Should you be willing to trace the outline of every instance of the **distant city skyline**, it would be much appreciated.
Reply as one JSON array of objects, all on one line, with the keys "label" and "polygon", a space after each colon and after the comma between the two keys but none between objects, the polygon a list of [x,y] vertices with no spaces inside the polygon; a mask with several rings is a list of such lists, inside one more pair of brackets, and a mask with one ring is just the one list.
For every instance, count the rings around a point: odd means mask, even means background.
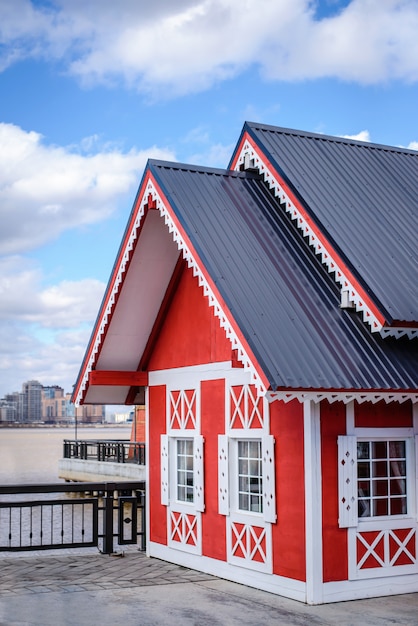
[{"label": "distant city skyline", "polygon": [[44,386],[38,381],[32,380],[23,382],[21,392],[15,391],[0,399],[0,422],[28,424],[44,423],[49,424],[70,424],[77,419],[81,422],[88,423],[100,423],[104,421],[106,416],[105,405],[88,405],[76,408],[71,402],[71,394],[65,392],[63,388],[57,385],[51,386]]}]

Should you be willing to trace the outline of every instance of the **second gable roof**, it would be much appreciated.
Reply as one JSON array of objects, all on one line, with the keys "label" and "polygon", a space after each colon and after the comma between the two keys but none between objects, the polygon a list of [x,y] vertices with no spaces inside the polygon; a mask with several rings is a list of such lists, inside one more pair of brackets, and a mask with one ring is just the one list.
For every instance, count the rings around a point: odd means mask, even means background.
[{"label": "second gable roof", "polygon": [[[307,218],[330,245],[331,254],[335,253],[349,269],[362,289],[364,296],[370,298],[382,316],[383,325],[418,327],[418,152],[322,135],[246,122],[242,135],[250,137],[265,159],[279,174],[303,207]],[[231,161],[236,161],[242,139]]]}]

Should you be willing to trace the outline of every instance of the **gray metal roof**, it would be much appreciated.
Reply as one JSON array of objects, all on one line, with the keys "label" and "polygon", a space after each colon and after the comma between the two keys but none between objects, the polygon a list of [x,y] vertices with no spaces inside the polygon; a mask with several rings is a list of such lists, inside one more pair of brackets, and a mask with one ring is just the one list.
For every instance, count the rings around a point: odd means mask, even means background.
[{"label": "gray metal roof", "polygon": [[312,218],[369,294],[389,324],[399,322],[418,322],[418,152],[414,151],[246,122],[242,133],[248,132],[299,198]]},{"label": "gray metal roof", "polygon": [[[182,165],[151,160],[148,165],[209,274],[228,306],[274,390],[280,388],[414,390],[418,389],[418,342],[407,339],[383,339],[377,334],[372,334],[356,312],[340,309],[339,289],[291,221],[280,209],[277,201],[258,175]],[[342,226],[344,212],[336,207],[337,223]],[[399,260],[393,258],[390,265],[398,267]],[[297,160],[297,150],[292,147],[293,158]],[[409,274],[413,270],[405,260]],[[327,228],[332,231],[332,223],[326,223]],[[356,250],[362,246],[353,241]],[[404,311],[405,298],[400,301]],[[371,277],[378,274],[377,266]],[[326,152],[328,148],[316,147]],[[346,225],[350,231],[350,219]]]}]

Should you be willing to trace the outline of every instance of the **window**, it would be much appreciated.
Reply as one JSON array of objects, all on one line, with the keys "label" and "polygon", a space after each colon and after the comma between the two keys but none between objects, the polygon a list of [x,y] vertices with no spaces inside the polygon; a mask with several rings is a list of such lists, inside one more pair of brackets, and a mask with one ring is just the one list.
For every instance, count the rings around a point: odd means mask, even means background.
[{"label": "window", "polygon": [[238,441],[238,509],[242,511],[247,511],[259,513],[263,513],[262,486],[262,463],[261,440],[249,440],[247,441]]},{"label": "window", "polygon": [[407,514],[407,491],[406,446],[405,440],[386,441],[377,440],[373,441],[357,441],[357,473],[358,517],[370,517],[389,516]]},{"label": "window", "polygon": [[181,502],[186,502],[193,503],[194,499],[194,462],[193,439],[177,439],[177,446],[176,456],[177,460],[177,500]]},{"label": "window", "polygon": [[274,437],[270,435],[265,435],[260,438],[237,438],[226,435],[218,435],[218,512],[223,515],[253,513],[262,514],[264,522],[276,523],[275,463],[274,458]]},{"label": "window", "polygon": [[415,441],[413,437],[373,438],[358,437],[354,435],[338,436],[339,490],[339,527],[356,527],[360,521],[368,521],[394,517],[415,515],[415,496],[413,487],[414,475],[414,449]]}]

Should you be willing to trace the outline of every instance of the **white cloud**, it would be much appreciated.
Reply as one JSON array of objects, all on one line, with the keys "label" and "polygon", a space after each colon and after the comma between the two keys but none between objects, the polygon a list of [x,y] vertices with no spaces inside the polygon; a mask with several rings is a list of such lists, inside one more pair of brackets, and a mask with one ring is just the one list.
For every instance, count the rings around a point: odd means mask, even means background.
[{"label": "white cloud", "polygon": [[343,135],[343,137],[347,139],[351,139],[365,142],[369,142],[371,141],[370,136],[370,134],[368,130],[363,130],[358,133],[353,135]]},{"label": "white cloud", "polygon": [[234,145],[225,145],[218,143],[213,143],[209,130],[204,125],[191,129],[183,139],[185,146],[191,145],[196,150],[187,156],[187,162],[198,165],[213,167],[226,168],[230,160]]},{"label": "white cloud", "polygon": [[418,141],[413,141],[409,143],[408,148],[409,149],[418,151]]},{"label": "white cloud", "polygon": [[27,259],[16,256],[0,259],[0,344],[2,348],[0,356],[0,397],[6,393],[20,389],[21,383],[28,379],[38,379],[44,384],[65,384],[70,392],[80,366],[96,315],[106,286],[102,282],[91,279],[76,281],[63,281],[55,285],[44,287],[41,270]]},{"label": "white cloud", "polygon": [[[64,230],[98,222],[107,218],[116,208],[121,197],[133,192],[137,185],[148,157],[174,159],[170,151],[153,147],[143,151],[132,150],[126,153],[110,148],[94,154],[82,154],[80,149],[45,145],[40,134],[33,132],[27,132],[14,125],[0,123],[0,254],[13,254],[34,248],[56,237]],[[91,148],[93,139],[89,138],[86,143]]]},{"label": "white cloud", "polygon": [[0,69],[26,56],[58,60],[72,73],[87,83],[109,83],[122,80],[128,85],[154,95],[178,94],[206,89],[217,82],[236,75],[251,65],[258,65],[265,76],[273,80],[295,80],[331,77],[368,84],[397,79],[409,82],[418,80],[418,5],[416,0],[353,0],[340,10],[321,18],[315,16],[316,1],[308,0],[249,0],[238,3],[234,0],[170,0],[148,3],[131,0],[91,0],[87,3],[80,0],[54,0],[53,9],[36,8],[27,0],[15,0],[13,4],[0,3],[0,41],[3,51],[0,61]]},{"label": "white cloud", "polygon": [[77,330],[62,332],[56,335],[53,341],[46,343],[39,340],[24,327],[14,322],[0,325],[0,340],[2,347],[0,358],[0,398],[6,394],[15,391],[20,391],[23,382],[34,379],[38,380],[44,385],[52,385],[56,384],[63,387],[66,392],[71,392],[79,370],[90,334],[90,330]]},{"label": "white cloud", "polygon": [[105,284],[99,280],[86,278],[78,281],[64,280],[56,284],[44,286],[42,271],[31,261],[22,257],[10,257],[0,258],[0,320],[2,324],[13,323],[29,323],[36,327],[50,329],[53,333],[57,330],[79,328],[87,323],[92,323],[96,317],[99,306],[105,290]]},{"label": "white cloud", "polygon": [[188,160],[191,163],[210,167],[221,168],[226,168],[229,163],[234,146],[235,145],[225,145],[217,143],[218,144],[211,144],[206,146],[202,146],[202,150],[191,154]]}]

